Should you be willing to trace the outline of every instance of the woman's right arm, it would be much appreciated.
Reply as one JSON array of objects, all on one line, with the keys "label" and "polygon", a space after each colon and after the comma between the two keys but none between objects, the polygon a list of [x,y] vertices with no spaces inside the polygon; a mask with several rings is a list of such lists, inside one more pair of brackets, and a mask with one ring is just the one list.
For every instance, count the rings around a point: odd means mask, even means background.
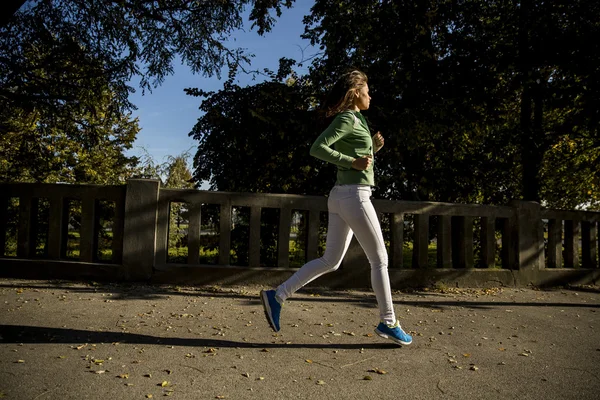
[{"label": "woman's right arm", "polygon": [[310,155],[317,158],[344,168],[351,168],[354,158],[350,156],[341,153],[332,148],[333,144],[353,131],[354,119],[350,112],[345,112],[338,115],[314,142],[310,150]]}]

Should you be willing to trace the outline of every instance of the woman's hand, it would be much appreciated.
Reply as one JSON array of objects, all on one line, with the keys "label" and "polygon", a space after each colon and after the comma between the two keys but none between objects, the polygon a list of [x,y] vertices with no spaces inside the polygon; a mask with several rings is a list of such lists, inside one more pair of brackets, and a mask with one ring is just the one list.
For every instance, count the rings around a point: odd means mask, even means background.
[{"label": "woman's hand", "polygon": [[364,156],[360,158],[356,158],[352,163],[352,168],[356,169],[357,170],[365,170],[369,168],[371,166],[372,162],[372,156],[368,155],[370,156]]},{"label": "woman's hand", "polygon": [[372,137],[374,148],[374,152],[378,152],[384,145],[384,139],[380,132],[379,131]]}]

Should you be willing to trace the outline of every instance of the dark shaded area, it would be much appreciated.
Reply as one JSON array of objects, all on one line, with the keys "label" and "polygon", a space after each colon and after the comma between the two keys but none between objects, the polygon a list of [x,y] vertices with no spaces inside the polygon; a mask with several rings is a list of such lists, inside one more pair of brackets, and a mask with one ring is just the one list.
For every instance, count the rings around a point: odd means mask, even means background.
[{"label": "dark shaded area", "polygon": [[214,339],[163,337],[149,335],[115,332],[101,332],[70,329],[15,325],[0,325],[0,334],[3,343],[79,343],[83,341],[90,343],[114,343],[112,342],[153,345],[154,344],[174,346],[231,348],[304,348],[327,349],[392,349],[399,347],[392,343],[375,343],[369,342],[348,344],[338,343],[328,344],[306,343],[280,344],[276,343],[253,343]]},{"label": "dark shaded area", "polygon": [[0,6],[0,28],[4,27],[8,23],[12,17],[20,8],[27,0],[4,0]]}]

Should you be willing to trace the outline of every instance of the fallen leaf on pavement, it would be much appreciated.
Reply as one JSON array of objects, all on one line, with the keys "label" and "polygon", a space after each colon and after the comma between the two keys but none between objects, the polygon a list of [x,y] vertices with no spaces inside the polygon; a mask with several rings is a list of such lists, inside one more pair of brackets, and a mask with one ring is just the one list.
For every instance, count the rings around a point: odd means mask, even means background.
[{"label": "fallen leaf on pavement", "polygon": [[371,369],[366,372],[371,372],[376,373],[381,375],[386,374],[388,373],[384,370],[377,368],[373,368],[375,369]]}]

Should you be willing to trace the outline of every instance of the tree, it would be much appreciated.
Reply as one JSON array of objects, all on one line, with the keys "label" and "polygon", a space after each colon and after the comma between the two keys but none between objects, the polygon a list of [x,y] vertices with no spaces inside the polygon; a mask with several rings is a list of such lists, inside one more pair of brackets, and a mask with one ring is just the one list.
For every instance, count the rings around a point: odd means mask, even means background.
[{"label": "tree", "polygon": [[[313,62],[311,76],[316,86],[327,86],[340,71],[352,65],[359,66],[371,77],[374,101],[368,114],[376,127],[387,133],[386,150],[375,164],[381,167],[382,182],[392,197],[456,201],[505,202],[511,198],[556,201],[559,196],[541,199],[547,185],[559,188],[543,180],[547,151],[577,130],[577,136],[588,139],[587,154],[580,156],[593,160],[593,143],[598,144],[598,101],[598,74],[593,70],[600,60],[599,48],[592,39],[600,33],[600,8],[597,2],[587,0],[548,2],[531,0],[502,2],[475,0],[459,2],[450,1],[336,2],[317,0],[310,16],[304,18],[307,25],[305,36],[323,49],[323,55]],[[571,192],[567,179],[562,179],[564,196]]]},{"label": "tree", "polygon": [[86,113],[73,113],[67,120],[61,115],[47,115],[42,110],[13,108],[0,110],[0,121],[7,129],[0,137],[0,181],[89,183],[100,184],[122,184],[131,173],[137,163],[137,157],[125,156],[125,151],[131,148],[139,129],[137,118],[133,120],[129,114],[117,114],[106,111],[112,106],[113,98],[107,91],[99,94],[88,94],[96,101],[96,114]]},{"label": "tree", "polygon": [[[0,28],[0,107],[35,108],[68,118],[73,108],[90,111],[96,105],[81,97],[81,91],[104,89],[106,84],[117,99],[118,111],[128,110],[134,106],[126,99],[133,88],[126,83],[135,76],[141,76],[140,86],[146,90],[158,85],[173,71],[173,64],[178,58],[195,72],[207,75],[219,75],[223,66],[227,65],[233,74],[241,63],[248,61],[248,56],[238,49],[229,49],[225,44],[230,33],[242,26],[242,12],[246,6],[251,6],[250,19],[260,35],[269,31],[274,21],[270,11],[280,15],[282,8],[291,6],[293,0],[194,1],[178,0],[145,1],[135,0],[91,1],[85,0],[28,0],[6,25]],[[46,76],[40,76],[37,72],[41,67],[47,72]],[[44,50],[38,57],[32,57],[40,48]]]},{"label": "tree", "polygon": [[269,81],[243,88],[229,82],[220,91],[207,93],[197,89],[187,89],[187,94],[206,97],[199,108],[205,112],[189,134],[200,143],[194,161],[194,180],[199,181],[209,181],[211,190],[246,192],[294,193],[305,194],[323,194],[333,183],[334,175],[332,167],[313,159],[309,155],[310,146],[323,127],[323,120],[311,107],[312,94],[306,88],[303,81],[296,78],[282,84],[281,79],[286,74],[280,74]]},{"label": "tree", "polygon": [[193,178],[187,164],[189,156],[189,153],[183,153],[177,156],[169,156],[168,159],[167,175],[165,183],[165,187],[170,188],[181,188],[179,189],[193,188],[194,186]]},{"label": "tree", "polygon": [[[269,73],[270,80],[256,85],[242,88],[228,81],[219,92],[205,92],[198,89],[187,89],[188,94],[204,98],[199,109],[205,112],[189,134],[200,142],[194,160],[194,181],[208,181],[211,190],[239,192],[288,193],[319,195],[326,193],[334,183],[335,175],[334,168],[309,156],[310,146],[326,123],[322,115],[314,110],[313,93],[306,81],[295,76],[291,71],[293,64],[290,60],[282,59],[278,73]],[[250,214],[248,209],[236,209],[234,216],[234,227],[231,233],[232,241],[233,263],[243,264],[248,261],[249,220]],[[279,217],[276,213],[265,210],[261,217],[262,261],[268,264],[276,262]],[[304,230],[298,233],[298,240],[303,240]]]},{"label": "tree", "polygon": [[[131,121],[128,113],[134,106],[127,98],[132,89],[126,82],[139,75],[141,88],[145,90],[160,84],[167,75],[173,72],[172,64],[178,57],[195,72],[207,75],[219,74],[223,66],[228,65],[232,74],[249,57],[240,50],[226,47],[227,36],[242,25],[242,12],[246,6],[251,6],[250,19],[262,35],[275,23],[270,11],[280,15],[282,7],[289,7],[293,0],[248,0],[217,2],[173,0],[158,1],[120,0],[90,2],[86,0],[29,0],[15,13],[18,1],[7,4],[7,14],[12,16],[9,22],[0,24],[0,169],[1,179],[17,179],[48,181],[83,179],[82,182],[114,182],[125,177],[117,177],[112,173],[130,169],[135,159],[123,156],[122,150],[130,147],[138,129],[136,121]],[[109,157],[101,158],[93,149],[109,146]],[[93,162],[108,166],[103,172],[88,166]]]},{"label": "tree", "polygon": [[[210,95],[201,106],[205,113],[191,134],[201,142],[195,161],[195,179],[210,179],[214,188],[235,187],[239,190],[305,193],[324,192],[332,179],[320,175],[316,186],[312,169],[320,163],[309,159],[304,166],[286,152],[294,145],[302,155],[323,126],[300,123],[304,118],[315,121],[319,102],[341,72],[356,66],[367,73],[373,99],[370,110],[365,113],[373,131],[382,130],[387,144],[376,157],[378,196],[400,199],[506,204],[511,199],[540,200],[551,207],[589,203],[597,191],[598,175],[593,166],[598,159],[598,74],[593,72],[600,61],[599,47],[593,39],[599,34],[599,5],[589,0],[546,2],[534,0],[524,2],[471,0],[461,1],[336,1],[317,0],[305,20],[305,37],[323,50],[313,61],[307,76],[297,77],[297,84],[287,87],[277,80],[241,89],[228,83],[222,91]],[[284,142],[278,141],[275,126],[283,131]],[[222,164],[226,154],[228,160],[235,168]],[[286,137],[290,129],[299,134]],[[301,177],[296,183],[289,176]],[[302,137],[303,142],[289,142]]]}]

